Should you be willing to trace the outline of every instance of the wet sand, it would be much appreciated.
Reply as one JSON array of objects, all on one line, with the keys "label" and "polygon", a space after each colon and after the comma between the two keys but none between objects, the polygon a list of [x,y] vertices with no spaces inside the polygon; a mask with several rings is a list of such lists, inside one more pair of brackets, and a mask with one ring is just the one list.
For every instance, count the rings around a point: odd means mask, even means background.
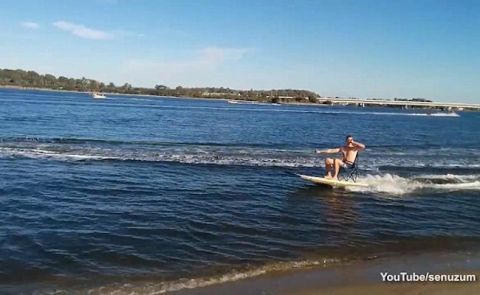
[{"label": "wet sand", "polygon": [[[480,256],[476,253],[473,259],[471,253],[432,253],[395,257],[389,257],[363,261],[354,261],[347,264],[317,269],[300,270],[266,275],[234,282],[175,292],[168,294],[189,295],[225,294],[236,295],[252,295],[256,294],[269,295],[277,294],[282,295],[305,295],[328,294],[340,295],[347,294],[478,294],[480,290]],[[432,274],[476,274],[477,282],[383,282],[380,272],[388,272],[393,275],[403,272],[422,274],[428,272]]]}]

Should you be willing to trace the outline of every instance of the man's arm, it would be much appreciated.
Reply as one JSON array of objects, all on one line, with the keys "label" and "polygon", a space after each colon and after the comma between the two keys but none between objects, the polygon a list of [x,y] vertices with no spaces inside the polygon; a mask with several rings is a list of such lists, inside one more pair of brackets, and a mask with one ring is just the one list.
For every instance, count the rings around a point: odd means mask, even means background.
[{"label": "man's arm", "polygon": [[316,153],[319,154],[327,154],[338,153],[342,150],[339,148],[335,148],[331,149],[324,149],[322,150],[316,149]]},{"label": "man's arm", "polygon": [[358,142],[352,141],[352,143],[357,149],[358,150],[363,150],[367,147],[363,144]]}]

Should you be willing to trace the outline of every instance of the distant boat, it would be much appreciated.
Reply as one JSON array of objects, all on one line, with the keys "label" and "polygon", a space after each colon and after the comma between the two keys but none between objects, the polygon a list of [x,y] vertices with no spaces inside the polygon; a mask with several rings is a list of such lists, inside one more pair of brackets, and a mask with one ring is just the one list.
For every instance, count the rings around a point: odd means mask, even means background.
[{"label": "distant boat", "polygon": [[237,104],[239,102],[235,100],[228,100],[228,103],[235,104]]},{"label": "distant boat", "polygon": [[106,96],[100,93],[98,93],[92,92],[91,95],[92,98],[97,99],[102,99],[106,98]]}]

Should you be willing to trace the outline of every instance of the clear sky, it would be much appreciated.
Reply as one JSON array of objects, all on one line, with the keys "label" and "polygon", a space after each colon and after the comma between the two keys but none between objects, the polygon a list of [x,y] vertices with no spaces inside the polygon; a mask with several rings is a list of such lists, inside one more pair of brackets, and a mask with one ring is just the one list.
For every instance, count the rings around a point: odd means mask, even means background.
[{"label": "clear sky", "polygon": [[480,103],[480,1],[433,1],[305,0],[254,0],[229,1],[213,0],[59,0],[39,1],[38,0],[0,1],[0,68],[19,68],[79,78],[83,76],[117,84],[128,82],[136,86],[152,87],[156,84],[191,86],[220,86],[243,89],[295,88],[312,90],[325,96],[384,97],[419,97],[442,101],[458,101]]}]

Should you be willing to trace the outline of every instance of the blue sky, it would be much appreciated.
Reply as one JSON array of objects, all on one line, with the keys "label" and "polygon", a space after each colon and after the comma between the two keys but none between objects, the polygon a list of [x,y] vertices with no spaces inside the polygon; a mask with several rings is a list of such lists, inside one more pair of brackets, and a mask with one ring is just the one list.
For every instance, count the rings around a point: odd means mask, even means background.
[{"label": "blue sky", "polygon": [[244,89],[296,88],[313,90],[325,96],[384,97],[422,97],[440,101],[458,101],[480,103],[480,1],[426,1],[310,0],[270,1],[157,0],[25,1],[0,1],[0,68],[22,68],[71,77],[87,77],[118,84],[128,82],[136,86],[152,87],[156,84],[191,86],[221,86]]}]

